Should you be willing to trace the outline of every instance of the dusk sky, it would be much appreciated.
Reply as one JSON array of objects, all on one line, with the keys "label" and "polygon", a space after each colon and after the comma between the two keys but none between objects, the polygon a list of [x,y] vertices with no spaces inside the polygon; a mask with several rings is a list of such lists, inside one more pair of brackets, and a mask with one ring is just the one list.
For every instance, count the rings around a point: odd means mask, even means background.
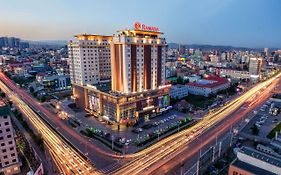
[{"label": "dusk sky", "polygon": [[82,33],[110,35],[121,29],[132,28],[135,21],[158,27],[164,33],[168,42],[175,42],[185,44],[203,44],[228,45],[250,47],[275,47],[280,48],[281,44],[281,15],[280,10],[281,4],[281,0],[118,0],[85,0],[81,1],[73,0],[49,0],[45,1],[35,0],[1,0],[0,11],[0,35],[15,36],[30,40],[67,40],[71,39],[73,35]]}]

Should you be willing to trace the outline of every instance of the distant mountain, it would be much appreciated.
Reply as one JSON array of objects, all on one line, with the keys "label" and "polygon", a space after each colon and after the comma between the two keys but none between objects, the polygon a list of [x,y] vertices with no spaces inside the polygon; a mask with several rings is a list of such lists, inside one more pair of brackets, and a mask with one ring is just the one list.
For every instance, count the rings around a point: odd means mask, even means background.
[{"label": "distant mountain", "polygon": [[38,47],[38,46],[41,47],[39,46],[44,47],[59,47],[67,45],[67,41],[63,40],[46,40],[38,41],[26,40],[26,42],[27,42],[31,45],[29,46]]},{"label": "distant mountain", "polygon": [[[263,48],[252,48],[242,47],[226,46],[216,45],[200,44],[189,44],[191,45],[185,44],[186,48],[200,49],[204,51],[209,50],[218,50],[222,51],[237,50],[241,50],[245,51],[249,50],[258,51],[263,51]],[[179,49],[177,48],[179,48],[179,44],[175,43],[168,43],[169,48]],[[270,50],[279,50],[276,48],[270,48]]]}]

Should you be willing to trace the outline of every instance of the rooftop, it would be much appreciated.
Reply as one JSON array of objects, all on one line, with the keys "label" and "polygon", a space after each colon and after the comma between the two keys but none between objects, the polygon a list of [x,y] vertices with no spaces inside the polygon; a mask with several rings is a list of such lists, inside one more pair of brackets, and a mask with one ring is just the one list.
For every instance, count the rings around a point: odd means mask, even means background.
[{"label": "rooftop", "polygon": [[191,82],[186,85],[191,86],[193,86],[205,88],[213,88],[217,86],[219,86],[230,82],[225,78],[223,78],[215,76],[209,76],[203,79],[201,80],[203,81],[197,82]]},{"label": "rooftop", "polygon": [[281,99],[281,94],[274,94],[273,93],[272,98]]},{"label": "rooftop", "polygon": [[9,115],[10,113],[10,107],[6,105],[7,104],[2,101],[0,101],[0,116]]},{"label": "rooftop", "polygon": [[261,152],[249,147],[242,147],[240,151],[241,152],[247,155],[255,158],[268,163],[270,164],[278,167],[281,168],[281,159],[275,157]]},{"label": "rooftop", "polygon": [[121,34],[124,34],[128,36],[136,36],[140,35],[153,36],[159,36],[163,34],[162,32],[156,31],[152,31],[136,30],[131,30],[125,29],[127,30],[121,30],[117,31]]},{"label": "rooftop", "polygon": [[244,162],[237,160],[232,164],[232,165],[239,168],[252,173],[256,175],[277,175],[273,173],[260,168]]},{"label": "rooftop", "polygon": [[112,36],[99,35],[89,34],[80,34],[73,36],[79,40],[93,40],[97,38],[112,38]]}]

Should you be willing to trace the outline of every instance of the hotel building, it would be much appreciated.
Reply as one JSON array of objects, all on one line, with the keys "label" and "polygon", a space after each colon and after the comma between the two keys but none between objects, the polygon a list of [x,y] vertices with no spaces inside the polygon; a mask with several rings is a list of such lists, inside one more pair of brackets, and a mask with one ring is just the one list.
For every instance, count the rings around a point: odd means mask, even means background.
[{"label": "hotel building", "polygon": [[146,25],[135,23],[135,30],[123,30],[119,31],[114,35],[110,43],[111,63],[111,80],[110,84],[89,85],[90,84],[83,85],[73,82],[73,95],[79,105],[96,116],[101,117],[117,125],[129,123],[134,123],[139,120],[144,120],[153,117],[169,108],[169,97],[170,85],[165,85],[165,62],[167,55],[167,45],[165,39],[162,37],[163,33],[159,32],[158,28],[145,26]]},{"label": "hotel building", "polygon": [[16,174],[20,172],[20,165],[16,148],[16,144],[15,142],[13,130],[10,117],[10,109],[4,102],[0,101],[0,174],[2,173],[5,175],[9,175]]},{"label": "hotel building", "polygon": [[109,44],[113,37],[109,36],[93,35],[89,35],[83,34],[85,35],[76,35],[74,41],[69,41],[68,46],[68,65],[69,63],[71,81],[78,84],[82,85],[93,84],[97,84],[104,81],[110,80],[111,76],[110,59],[110,48]]}]

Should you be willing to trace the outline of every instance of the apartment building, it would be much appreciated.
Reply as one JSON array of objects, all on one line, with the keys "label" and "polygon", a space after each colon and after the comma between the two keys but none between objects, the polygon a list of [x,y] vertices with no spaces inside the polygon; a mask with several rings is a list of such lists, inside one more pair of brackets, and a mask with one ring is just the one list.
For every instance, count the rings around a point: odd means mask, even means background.
[{"label": "apartment building", "polygon": [[20,165],[16,148],[16,144],[15,142],[13,130],[10,117],[10,110],[9,108],[4,102],[0,101],[0,173],[2,173],[6,175],[10,175],[19,173],[20,171]]}]

